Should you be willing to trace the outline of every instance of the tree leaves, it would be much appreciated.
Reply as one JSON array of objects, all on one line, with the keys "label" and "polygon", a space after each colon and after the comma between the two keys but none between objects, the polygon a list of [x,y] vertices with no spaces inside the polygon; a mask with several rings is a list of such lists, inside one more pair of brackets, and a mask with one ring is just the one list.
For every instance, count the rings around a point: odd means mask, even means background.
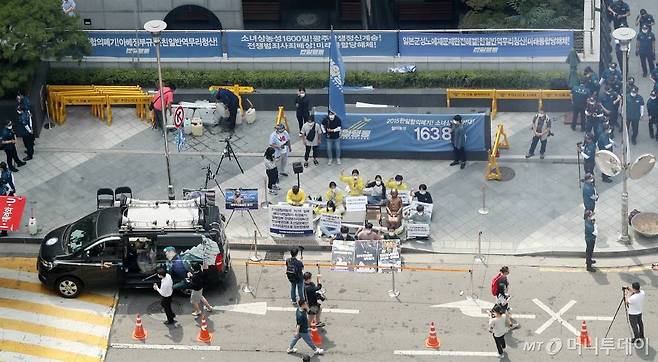
[{"label": "tree leaves", "polygon": [[583,6],[582,1],[566,0],[462,0],[470,10],[464,15],[460,22],[460,28],[582,28],[583,14]]}]

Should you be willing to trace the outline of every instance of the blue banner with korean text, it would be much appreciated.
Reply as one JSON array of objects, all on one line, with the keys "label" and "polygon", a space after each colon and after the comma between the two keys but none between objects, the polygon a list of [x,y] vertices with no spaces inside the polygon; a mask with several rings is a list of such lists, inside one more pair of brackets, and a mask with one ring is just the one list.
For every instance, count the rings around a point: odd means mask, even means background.
[{"label": "blue banner with korean text", "polygon": [[428,33],[400,31],[399,36],[399,50],[400,56],[453,57],[530,57],[567,56],[573,47],[573,32],[569,31],[510,32],[485,34],[481,33]]},{"label": "blue banner with korean text", "polygon": [[[87,31],[91,46],[91,57],[105,57],[128,58],[136,57],[147,58],[156,58],[155,46],[151,35],[145,31]],[[162,32],[160,52],[162,58],[203,58],[222,57],[221,36],[221,31],[173,31]]]},{"label": "blue banner with korean text", "polygon": [[[440,152],[452,152],[451,135],[451,124],[454,114],[349,114],[342,121],[341,144],[342,150],[347,151],[396,153],[397,152],[431,153]],[[466,141],[465,150],[471,152],[486,151],[485,133],[487,128],[485,114],[480,112],[473,114],[461,114],[466,131]],[[318,112],[315,116],[315,122],[320,122],[325,115]]]},{"label": "blue banner with korean text", "polygon": [[[328,57],[330,45],[330,31],[288,31],[284,32],[238,31],[225,32],[228,57]],[[396,56],[398,51],[398,37],[395,31],[386,32],[382,31],[366,32],[368,31],[354,32],[334,31],[342,56]]]}]

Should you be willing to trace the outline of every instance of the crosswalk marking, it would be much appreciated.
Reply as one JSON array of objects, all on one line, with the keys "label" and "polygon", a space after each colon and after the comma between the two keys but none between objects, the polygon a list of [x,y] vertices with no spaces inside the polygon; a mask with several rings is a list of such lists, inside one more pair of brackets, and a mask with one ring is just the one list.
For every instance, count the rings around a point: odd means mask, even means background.
[{"label": "crosswalk marking", "polygon": [[67,299],[59,297],[56,293],[41,284],[36,273],[36,260],[25,258],[0,258],[0,361],[14,361],[37,362],[58,360],[63,361],[97,362],[103,360],[107,350],[108,340],[116,304],[116,295],[108,295],[84,293],[77,299]]}]

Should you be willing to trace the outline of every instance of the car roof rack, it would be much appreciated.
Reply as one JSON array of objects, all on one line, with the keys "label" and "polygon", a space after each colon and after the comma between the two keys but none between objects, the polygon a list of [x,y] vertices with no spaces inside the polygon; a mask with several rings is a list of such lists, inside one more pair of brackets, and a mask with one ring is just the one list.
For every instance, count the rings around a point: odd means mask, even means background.
[{"label": "car roof rack", "polygon": [[204,210],[199,198],[195,198],[187,200],[142,200],[129,198],[124,202],[120,230],[121,232],[132,231],[200,231],[204,230],[203,226]]}]

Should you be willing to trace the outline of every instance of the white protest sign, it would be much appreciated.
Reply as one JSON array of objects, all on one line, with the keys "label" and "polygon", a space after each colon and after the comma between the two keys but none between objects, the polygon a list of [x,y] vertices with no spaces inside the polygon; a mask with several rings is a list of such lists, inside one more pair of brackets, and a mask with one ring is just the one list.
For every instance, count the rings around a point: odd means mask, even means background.
[{"label": "white protest sign", "polygon": [[428,237],[430,233],[430,228],[429,224],[419,224],[407,223],[405,226],[407,232],[407,236],[410,237]]},{"label": "white protest sign", "polygon": [[270,219],[270,232],[279,234],[290,235],[309,235],[313,234],[313,227],[312,223],[313,217],[313,213],[311,207],[283,205],[273,205],[269,207]]},{"label": "white protest sign", "polygon": [[410,210],[416,210],[416,209],[418,205],[422,205],[424,208],[424,212],[430,215],[430,219],[432,217],[433,205],[434,204],[425,203],[414,200],[409,206]]},{"label": "white protest sign", "polygon": [[341,217],[339,215],[327,214],[323,214],[321,215],[320,216],[319,223],[320,227],[324,227],[328,229],[340,229],[342,221]]},{"label": "white protest sign", "polygon": [[[410,204],[411,200],[411,195],[410,191],[406,190],[398,190],[398,195],[402,200],[403,204],[406,205]],[[389,199],[389,201],[391,197],[391,193],[392,189],[387,189],[386,191],[387,195],[387,199]]]},{"label": "white protest sign", "polygon": [[357,211],[365,211],[366,209],[367,201],[367,197],[365,196],[349,196],[345,198],[346,207],[346,211],[348,212]]}]

